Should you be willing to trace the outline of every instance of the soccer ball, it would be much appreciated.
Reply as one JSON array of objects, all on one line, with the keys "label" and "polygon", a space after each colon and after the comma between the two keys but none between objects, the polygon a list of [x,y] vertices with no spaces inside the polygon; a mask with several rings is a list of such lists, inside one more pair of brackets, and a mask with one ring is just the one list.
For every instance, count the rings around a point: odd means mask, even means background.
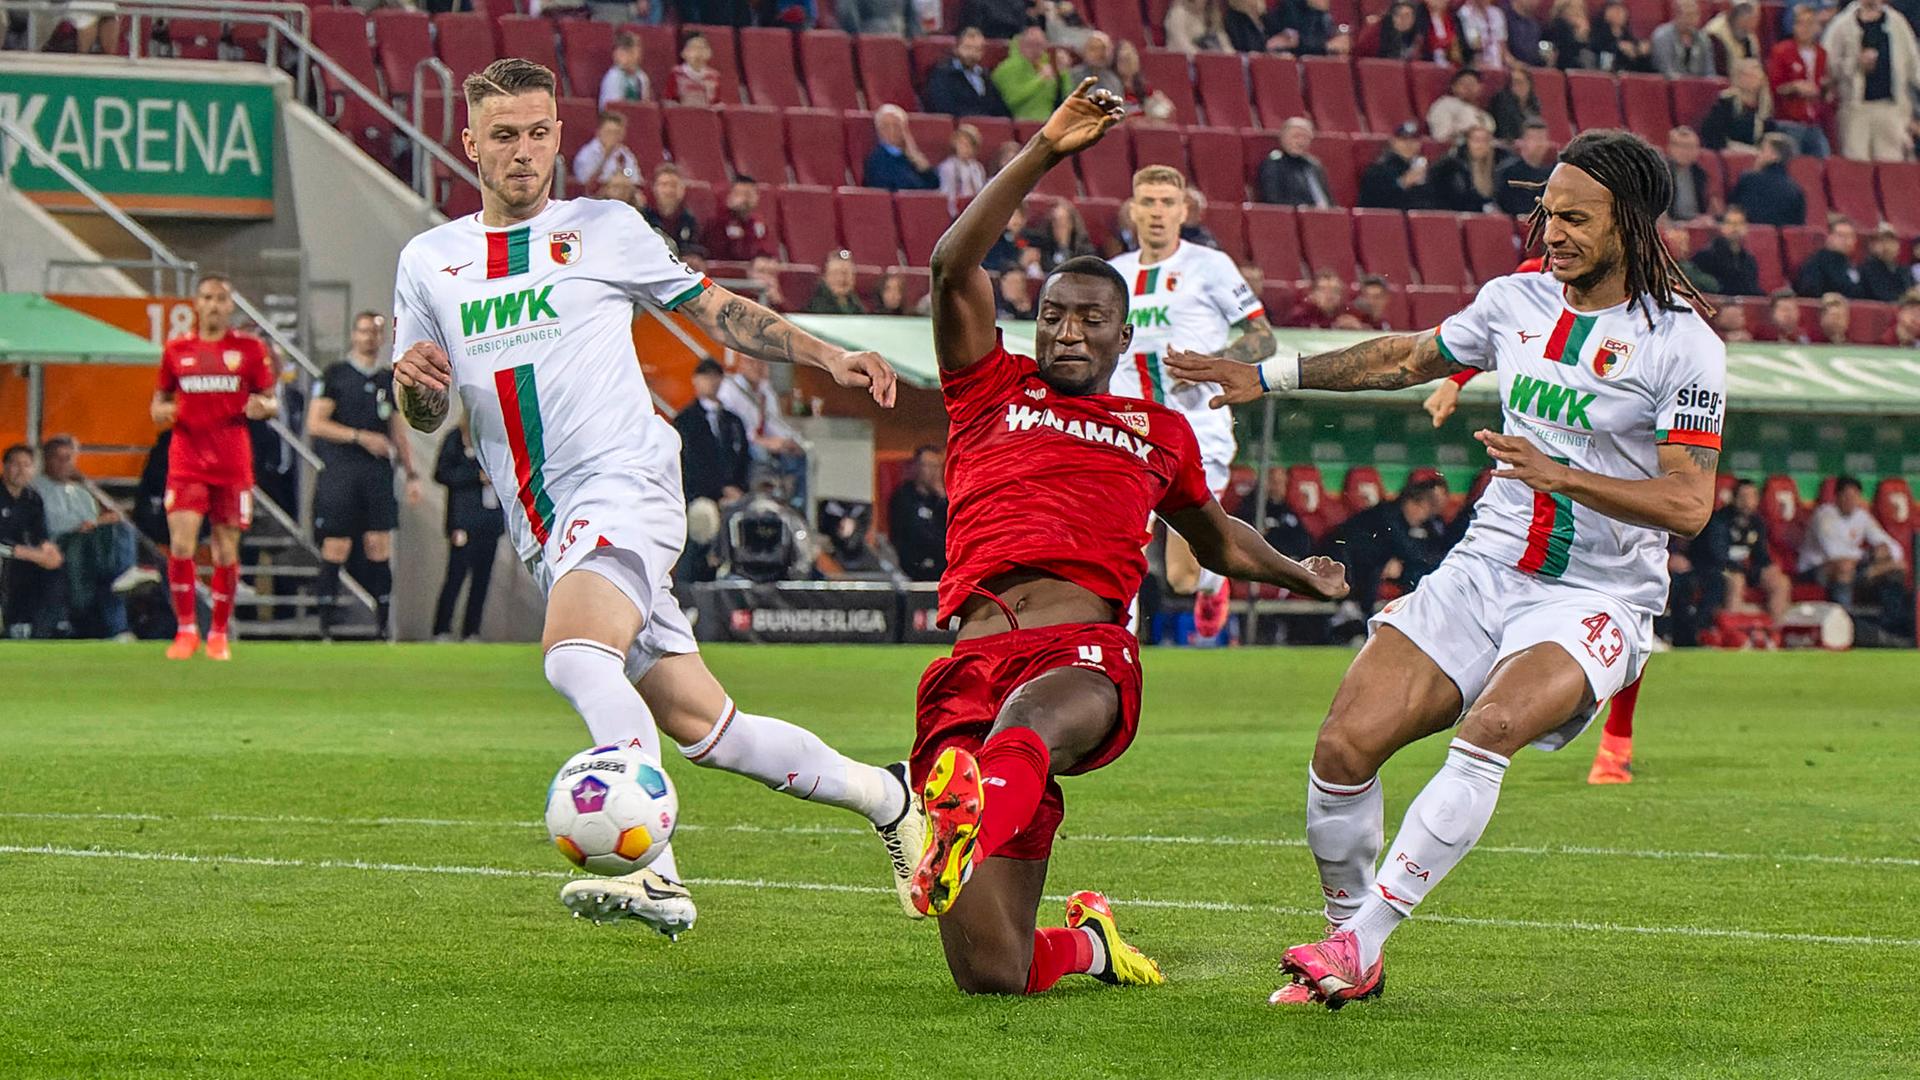
[{"label": "soccer ball", "polygon": [[545,819],[552,841],[571,862],[595,874],[619,877],[647,866],[669,842],[678,818],[677,796],[662,766],[637,748],[615,744],[586,750],[569,759],[555,776],[547,796]]}]

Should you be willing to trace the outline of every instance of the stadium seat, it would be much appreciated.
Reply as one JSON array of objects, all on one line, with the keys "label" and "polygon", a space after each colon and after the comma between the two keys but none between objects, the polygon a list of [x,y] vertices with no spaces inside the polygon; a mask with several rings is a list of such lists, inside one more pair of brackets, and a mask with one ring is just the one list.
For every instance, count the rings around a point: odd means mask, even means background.
[{"label": "stadium seat", "polygon": [[1248,58],[1248,74],[1261,125],[1276,132],[1290,116],[1310,117],[1303,95],[1298,62],[1294,57],[1255,54]]},{"label": "stadium seat", "polygon": [[1468,269],[1464,253],[1459,215],[1450,212],[1434,211],[1410,211],[1406,216],[1414,264],[1424,285],[1456,288],[1470,286],[1475,282]]},{"label": "stadium seat", "polygon": [[1520,257],[1514,239],[1514,219],[1498,214],[1471,214],[1463,216],[1462,223],[1465,250],[1474,278],[1481,283],[1512,273]]},{"label": "stadium seat", "polygon": [[899,234],[896,228],[892,197],[888,192],[865,188],[843,186],[834,192],[839,232],[844,246],[852,252],[856,263],[885,266],[897,265],[901,260]]},{"label": "stadium seat", "polygon": [[[1723,164],[1722,172],[1727,186],[1725,194],[1729,195],[1741,176],[1753,168],[1755,157],[1751,152],[1728,149],[1718,152]],[[1821,193],[1821,203],[1824,207],[1824,193]]]},{"label": "stadium seat", "polygon": [[728,105],[742,102],[740,67],[734,27],[726,25],[698,24],[687,24],[681,27],[681,39],[697,32],[706,38],[713,49],[711,65],[718,77],[719,104]]},{"label": "stadium seat", "polygon": [[722,130],[718,112],[710,109],[669,104],[662,108],[666,147],[682,170],[690,177],[704,181],[723,190],[731,180],[723,152]]},{"label": "stadium seat", "polygon": [[[1079,191],[1074,168],[1062,166],[1054,168],[1045,173],[1034,188],[1034,194],[1059,198],[1074,199],[1078,197]],[[1031,136],[1016,136],[1013,140],[1022,146]],[[992,155],[991,150],[983,149],[982,156],[990,159]]]},{"label": "stadium seat", "polygon": [[819,265],[827,255],[841,248],[836,228],[835,190],[796,185],[787,187],[782,193],[782,234],[788,262]]},{"label": "stadium seat", "polygon": [[1436,327],[1445,319],[1465,306],[1467,295],[1460,290],[1446,286],[1423,285],[1410,287],[1404,290],[1409,302],[1409,314],[1412,326],[1419,329],[1430,329]]},{"label": "stadium seat", "polygon": [[815,109],[850,110],[860,108],[854,80],[852,40],[848,34],[837,30],[805,30],[799,36],[800,61],[805,77],[806,91]]},{"label": "stadium seat", "polygon": [[873,125],[873,114],[860,110],[849,110],[842,113],[842,129],[847,161],[857,181],[864,184],[864,169],[866,160],[876,143],[877,138]]},{"label": "stadium seat", "polygon": [[1222,200],[1209,203],[1204,214],[1204,221],[1219,243],[1219,249],[1234,259],[1237,264],[1248,261],[1245,215],[1243,204],[1237,201]]},{"label": "stadium seat", "polygon": [[1318,466],[1308,464],[1288,466],[1285,475],[1286,502],[1300,520],[1303,527],[1318,541],[1345,517],[1340,508],[1326,496],[1325,486]]},{"label": "stadium seat", "polygon": [[936,192],[897,192],[892,195],[899,235],[909,266],[928,266],[935,245],[953,221],[946,197]]},{"label": "stadium seat", "polygon": [[221,22],[217,19],[172,18],[167,21],[166,36],[174,57],[183,59],[216,60],[220,58],[220,48],[223,34]]},{"label": "stadium seat", "polygon": [[1789,277],[1797,277],[1799,269],[1808,258],[1823,247],[1825,242],[1825,229],[1809,227],[1788,227],[1781,230],[1781,235],[1785,268]]},{"label": "stadium seat", "polygon": [[1615,76],[1605,72],[1574,70],[1566,73],[1566,78],[1572,118],[1576,127],[1582,130],[1602,128],[1621,128],[1624,124]]},{"label": "stadium seat", "polygon": [[1103,198],[1125,199],[1131,197],[1132,157],[1132,124],[1112,128],[1103,139],[1080,152],[1076,162],[1082,183],[1090,195]]},{"label": "stadium seat", "polygon": [[[598,111],[594,100],[589,98],[561,97],[556,101],[556,115],[561,125],[561,139],[560,150],[570,170],[573,157],[580,148],[595,137],[598,125]],[[578,178],[570,177],[576,183]]]},{"label": "stadium seat", "polygon": [[1182,125],[1195,125],[1200,122],[1195,94],[1194,77],[1186,56],[1178,52],[1162,49],[1149,48],[1141,51],[1142,75],[1153,89],[1167,96],[1174,107],[1173,120]]},{"label": "stadium seat", "polygon": [[1911,162],[1877,163],[1874,172],[1881,204],[1886,218],[1905,238],[1920,236],[1920,163]]},{"label": "stadium seat", "polygon": [[620,29],[636,34],[642,45],[642,71],[647,74],[655,101],[671,98],[672,70],[679,62],[677,41],[673,26],[626,23]]},{"label": "stadium seat", "polygon": [[1307,266],[1312,275],[1328,269],[1340,275],[1343,281],[1351,282],[1355,278],[1356,262],[1353,226],[1350,219],[1351,211],[1339,209],[1321,209],[1301,208],[1297,212],[1300,230],[1302,252]]},{"label": "stadium seat", "polygon": [[1138,0],[1091,0],[1087,7],[1088,22],[1117,41],[1125,39],[1143,48],[1149,44]]},{"label": "stadium seat", "polygon": [[1703,149],[1699,159],[1699,163],[1707,175],[1710,193],[1724,194],[1729,188],[1725,175],[1723,158],[1719,152]]},{"label": "stadium seat", "polygon": [[[433,55],[432,28],[428,16],[418,11],[390,8],[374,11],[370,17],[372,36],[388,100],[402,103],[410,99],[415,68],[424,59]],[[429,91],[437,89],[438,83],[428,77],[423,85]],[[339,59],[327,45],[321,45],[322,50]],[[460,88],[456,82],[450,89],[457,94]],[[402,107],[402,115],[408,115],[408,108]]]},{"label": "stadium seat", "polygon": [[1910,563],[1914,555],[1911,535],[1917,523],[1912,490],[1907,480],[1897,475],[1881,478],[1873,492],[1873,513],[1882,526],[1900,542]]},{"label": "stadium seat", "polygon": [[883,104],[894,104],[911,112],[919,108],[918,102],[912,85],[905,42],[899,37],[864,34],[854,39],[857,64],[867,110],[876,110]]},{"label": "stadium seat", "polygon": [[652,102],[610,102],[610,110],[625,116],[627,120],[625,144],[634,153],[643,173],[642,187],[649,184],[652,170],[665,159],[660,107]]},{"label": "stadium seat", "polygon": [[[1270,284],[1284,284],[1303,280],[1303,276],[1297,210],[1293,207],[1253,204],[1245,207],[1245,215],[1249,253]],[[1277,320],[1285,315],[1284,311],[1270,312],[1270,318]]]},{"label": "stadium seat", "polygon": [[797,182],[803,185],[837,187],[845,183],[848,175],[844,129],[841,115],[835,111],[817,108],[785,110],[783,117],[792,170]]},{"label": "stadium seat", "polygon": [[1319,131],[1349,133],[1366,130],[1358,108],[1352,71],[1344,57],[1306,57],[1299,61],[1314,122]]},{"label": "stadium seat", "polygon": [[784,310],[799,311],[804,308],[818,284],[820,269],[818,264],[784,263],[775,270]]},{"label": "stadium seat", "polygon": [[[597,20],[570,18],[557,21],[564,72],[571,94],[598,99],[600,83],[611,64],[611,57],[615,39],[615,29],[611,24]],[[656,98],[659,90],[654,87]]]},{"label": "stadium seat", "polygon": [[[381,85],[369,42],[367,16],[351,8],[314,10],[310,27],[314,43],[344,67],[348,75],[371,90]],[[389,161],[392,126],[358,96],[332,84],[323,72],[316,72],[322,100],[322,116],[375,160]]]},{"label": "stadium seat", "polygon": [[737,106],[721,111],[730,158],[735,172],[751,176],[760,183],[783,184],[787,182],[789,155],[784,136],[780,109],[769,106]]},{"label": "stadium seat", "polygon": [[1733,474],[1723,472],[1717,474],[1715,480],[1715,510],[1728,505],[1732,502],[1739,479]]},{"label": "stadium seat", "polygon": [[1396,292],[1413,282],[1413,259],[1409,245],[1407,225],[1402,211],[1381,209],[1355,209],[1351,213],[1360,261],[1368,272],[1384,278]]},{"label": "stadium seat", "polygon": [[[970,124],[978,130],[981,136],[981,157],[990,163],[994,153],[1001,144],[1015,140],[1015,129],[1012,121],[1006,118],[987,116],[971,116],[956,119],[956,128],[959,123]],[[1054,169],[1050,174],[1069,170]],[[947,151],[942,147],[943,158]]]},{"label": "stadium seat", "polygon": [[1410,102],[1415,112],[1415,118],[1421,121],[1424,130],[1424,119],[1433,102],[1447,93],[1455,69],[1449,65],[1429,62],[1410,62],[1408,66],[1408,79],[1411,96]]},{"label": "stadium seat", "polygon": [[1350,467],[1343,478],[1341,493],[1341,499],[1350,515],[1375,506],[1385,499],[1385,487],[1377,467],[1368,465]]},{"label": "stadium seat", "polygon": [[1252,105],[1242,58],[1239,53],[1201,52],[1194,57],[1195,81],[1205,121],[1209,126],[1238,129],[1253,127]]},{"label": "stadium seat", "polygon": [[1320,160],[1327,173],[1331,197],[1336,205],[1350,207],[1357,203],[1358,178],[1362,163],[1356,160],[1351,140],[1346,134],[1321,132],[1317,134],[1310,148],[1312,154]]},{"label": "stadium seat", "polygon": [[1550,139],[1557,145],[1563,145],[1571,139],[1575,130],[1568,105],[1567,75],[1557,69],[1541,66],[1532,69],[1535,93],[1540,102],[1542,118],[1547,125]]},{"label": "stadium seat", "polygon": [[[1810,156],[1798,155],[1787,162],[1787,172],[1801,188],[1805,196],[1806,213],[1805,224],[1824,228],[1829,211],[1837,208],[1831,205],[1828,196],[1827,162]],[[1874,227],[1878,219],[1877,208],[1871,219],[1864,221],[1855,220],[1855,225],[1864,232]],[[1859,162],[1861,166],[1870,173],[1871,163]],[[1871,178],[1869,174],[1868,195],[1871,199]]]},{"label": "stadium seat", "polygon": [[[500,56],[530,60],[558,73],[562,71],[557,50],[553,21],[542,18],[505,13],[494,20],[495,37],[500,46]],[[593,99],[597,109],[598,85],[575,95]]]},{"label": "stadium seat", "polygon": [[1409,90],[1409,77],[1406,64],[1398,60],[1368,58],[1355,61],[1353,75],[1359,87],[1368,129],[1377,133],[1391,132],[1402,122],[1418,119]]},{"label": "stadium seat", "polygon": [[484,15],[468,12],[435,15],[432,20],[437,56],[451,70],[453,85],[457,90],[468,76],[481,70],[498,57],[491,25]]},{"label": "stadium seat", "polygon": [[[1830,208],[1848,217],[1863,236],[1876,228],[1883,217],[1875,186],[1875,163],[1834,156],[1825,162],[1825,176]],[[1908,201],[1920,200],[1920,192],[1910,191],[1904,194]],[[1820,223],[1811,215],[1811,205],[1808,225]]]},{"label": "stadium seat", "polygon": [[1863,345],[1878,345],[1892,327],[1894,312],[1893,305],[1871,300],[1854,300],[1850,306],[1851,318],[1848,331],[1848,342]]},{"label": "stadium seat", "polygon": [[1768,293],[1787,286],[1786,271],[1778,228],[1772,226],[1750,225],[1746,241],[1747,248],[1754,255],[1761,289]]},{"label": "stadium seat", "polygon": [[1247,197],[1240,136],[1236,131],[1214,128],[1190,128],[1187,133],[1187,152],[1191,160],[1192,178],[1195,185],[1211,202],[1226,201],[1237,205]]},{"label": "stadium seat", "polygon": [[1143,168],[1150,165],[1165,165],[1177,169],[1184,175],[1188,173],[1187,154],[1181,129],[1169,124],[1130,122],[1132,130],[1133,155],[1135,168]]},{"label": "stadium seat", "polygon": [[1104,247],[1110,242],[1122,200],[1112,198],[1084,197],[1076,201],[1090,239],[1096,247]]},{"label": "stadium seat", "polygon": [[1762,486],[1761,514],[1769,534],[1769,547],[1777,565],[1792,567],[1797,564],[1797,550],[1804,531],[1805,509],[1802,504],[1797,485],[1791,476],[1776,474],[1768,477]]},{"label": "stadium seat", "polygon": [[942,61],[952,55],[956,44],[956,36],[949,34],[938,34],[913,38],[909,43],[909,66],[911,78],[916,90],[923,89],[933,69]]},{"label": "stadium seat", "polygon": [[740,61],[748,95],[753,104],[785,109],[803,106],[794,54],[794,35],[791,30],[775,27],[750,27],[739,30]]},{"label": "stadium seat", "polygon": [[936,164],[944,159],[947,155],[955,124],[955,118],[944,114],[909,112],[908,124],[911,137],[931,162]]},{"label": "stadium seat", "polygon": [[1692,126],[1697,130],[1719,96],[1728,86],[1727,80],[1708,77],[1682,77],[1669,80],[1673,107],[1672,112],[1676,122]]},{"label": "stadium seat", "polygon": [[1675,125],[1668,81],[1662,76],[1635,73],[1620,75],[1620,92],[1623,118],[1628,129],[1651,141],[1657,147],[1664,147],[1667,134]]}]

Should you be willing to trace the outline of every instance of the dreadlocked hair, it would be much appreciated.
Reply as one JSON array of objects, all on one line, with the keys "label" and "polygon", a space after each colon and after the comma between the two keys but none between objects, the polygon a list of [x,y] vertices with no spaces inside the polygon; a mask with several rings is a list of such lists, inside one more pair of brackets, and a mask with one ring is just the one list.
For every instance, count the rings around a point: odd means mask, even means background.
[{"label": "dreadlocked hair", "polygon": [[[1613,194],[1614,214],[1624,248],[1627,294],[1637,303],[1646,303],[1645,297],[1664,310],[1685,310],[1688,303],[1710,320],[1717,311],[1692,282],[1659,236],[1658,221],[1672,201],[1673,181],[1662,155],[1639,136],[1620,130],[1592,130],[1576,136],[1561,153],[1558,160],[1586,172]],[[1529,216],[1526,247],[1529,252],[1541,245],[1547,220],[1545,209],[1538,203]],[[1652,307],[1642,307],[1651,329],[1654,315]]]}]

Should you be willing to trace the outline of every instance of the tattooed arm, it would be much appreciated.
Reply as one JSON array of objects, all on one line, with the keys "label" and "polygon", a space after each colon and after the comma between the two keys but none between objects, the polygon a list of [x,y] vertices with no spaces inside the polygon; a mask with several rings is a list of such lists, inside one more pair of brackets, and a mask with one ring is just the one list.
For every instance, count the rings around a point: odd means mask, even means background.
[{"label": "tattooed arm", "polygon": [[1265,315],[1255,315],[1233,324],[1240,333],[1221,353],[1222,357],[1251,365],[1273,356],[1278,349],[1271,325]]},{"label": "tattooed arm", "polygon": [[394,363],[395,396],[401,413],[410,426],[424,433],[432,433],[443,423],[449,411],[452,374],[450,362],[444,351],[436,344],[422,341],[412,345]]},{"label": "tattooed arm", "polygon": [[1475,434],[1501,469],[1496,476],[1517,478],[1538,492],[1561,494],[1615,520],[1691,537],[1699,534],[1706,526],[1713,510],[1719,449],[1667,443],[1658,447],[1659,475],[1643,480],[1620,479],[1558,463],[1528,438],[1482,430]]},{"label": "tattooed arm", "polygon": [[[1418,385],[1468,368],[1447,358],[1439,348],[1434,330],[1416,333],[1379,336],[1342,349],[1299,358],[1299,388],[1340,391],[1389,390]],[[1257,367],[1235,360],[1204,356],[1175,350],[1166,359],[1167,370],[1186,382],[1217,382],[1224,391],[1212,401],[1214,407],[1255,401],[1268,391]],[[1266,340],[1273,341],[1270,328]]]},{"label": "tattooed arm", "polygon": [[893,406],[897,377],[884,358],[873,352],[851,352],[820,340],[764,306],[716,285],[709,288],[676,310],[685,313],[721,345],[766,361],[813,367],[829,372],[840,386],[867,388],[874,400],[885,408]]}]

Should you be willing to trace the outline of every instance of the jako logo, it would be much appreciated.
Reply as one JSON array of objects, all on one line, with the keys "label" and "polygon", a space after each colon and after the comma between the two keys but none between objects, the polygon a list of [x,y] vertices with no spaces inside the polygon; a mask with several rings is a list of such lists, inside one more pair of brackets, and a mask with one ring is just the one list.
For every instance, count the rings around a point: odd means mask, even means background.
[{"label": "jako logo", "polygon": [[1147,461],[1152,445],[1117,427],[1078,419],[1063,421],[1050,409],[1038,409],[1013,403],[1008,405],[1006,421],[1009,432],[1021,432],[1044,426],[1082,440],[1114,446],[1132,453],[1142,461]]},{"label": "jako logo", "polygon": [[1542,419],[1559,423],[1564,412],[1566,425],[1577,424],[1588,431],[1593,429],[1585,410],[1597,399],[1597,394],[1583,394],[1578,391],[1544,379],[1539,379],[1524,375],[1516,375],[1512,385],[1508,406],[1514,411],[1524,413],[1530,412]]},{"label": "jako logo", "polygon": [[553,286],[549,285],[537,290],[525,289],[500,296],[465,302],[460,305],[463,334],[469,337],[488,331],[490,322],[492,329],[497,331],[519,326],[522,321],[538,322],[545,318],[558,319],[557,311],[547,302]]}]

